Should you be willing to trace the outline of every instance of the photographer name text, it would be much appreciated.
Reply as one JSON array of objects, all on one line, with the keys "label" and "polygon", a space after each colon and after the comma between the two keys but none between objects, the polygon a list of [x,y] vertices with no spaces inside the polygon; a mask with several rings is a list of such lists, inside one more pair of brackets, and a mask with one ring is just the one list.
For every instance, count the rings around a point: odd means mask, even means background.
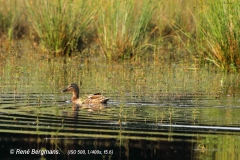
[{"label": "photographer name text", "polygon": [[10,154],[26,154],[24,155],[29,154],[39,154],[43,155],[50,154],[59,154],[61,153],[57,150],[43,150],[29,149],[25,150],[21,149],[10,149]]}]

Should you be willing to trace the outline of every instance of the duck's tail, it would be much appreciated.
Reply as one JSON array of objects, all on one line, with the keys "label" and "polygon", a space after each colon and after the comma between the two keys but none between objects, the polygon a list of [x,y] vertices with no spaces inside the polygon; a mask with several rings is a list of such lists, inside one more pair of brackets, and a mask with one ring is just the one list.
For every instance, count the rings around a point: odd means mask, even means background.
[{"label": "duck's tail", "polygon": [[102,103],[108,103],[106,102],[110,99],[109,98],[105,98],[100,101]]}]

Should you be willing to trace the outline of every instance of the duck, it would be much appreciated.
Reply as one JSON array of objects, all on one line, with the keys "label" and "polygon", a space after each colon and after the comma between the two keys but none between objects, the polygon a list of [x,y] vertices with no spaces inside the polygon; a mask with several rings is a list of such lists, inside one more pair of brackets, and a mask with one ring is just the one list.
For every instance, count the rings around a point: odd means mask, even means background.
[{"label": "duck", "polygon": [[72,103],[80,106],[89,105],[106,104],[107,104],[107,103],[109,99],[110,98],[105,98],[101,93],[97,93],[88,95],[86,99],[83,99],[79,98],[79,88],[77,84],[73,83],[72,83],[65,89],[61,91],[64,92],[72,92],[73,95],[72,96],[71,101]]}]

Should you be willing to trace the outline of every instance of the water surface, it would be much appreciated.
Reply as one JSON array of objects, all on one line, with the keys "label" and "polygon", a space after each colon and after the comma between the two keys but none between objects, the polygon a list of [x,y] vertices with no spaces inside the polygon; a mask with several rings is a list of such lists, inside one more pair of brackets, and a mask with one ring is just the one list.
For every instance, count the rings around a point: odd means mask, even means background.
[{"label": "water surface", "polygon": [[[239,79],[238,74],[229,74],[198,68],[187,64],[177,63],[164,64],[160,63],[114,64],[92,59],[88,60],[77,56],[69,59],[63,60],[35,54],[26,56],[23,52],[20,57],[13,53],[2,59],[0,73],[0,109],[1,157],[6,159],[10,157],[58,159],[62,158],[71,159],[77,158],[94,159],[218,159],[239,159],[240,104]],[[73,82],[79,84],[81,89],[79,94],[83,95],[100,92],[111,99],[107,106],[91,108],[81,108],[77,111],[72,111],[71,94],[60,91]],[[57,154],[42,154],[33,150],[57,150]],[[17,154],[17,150],[22,151],[30,149],[30,154]]]}]

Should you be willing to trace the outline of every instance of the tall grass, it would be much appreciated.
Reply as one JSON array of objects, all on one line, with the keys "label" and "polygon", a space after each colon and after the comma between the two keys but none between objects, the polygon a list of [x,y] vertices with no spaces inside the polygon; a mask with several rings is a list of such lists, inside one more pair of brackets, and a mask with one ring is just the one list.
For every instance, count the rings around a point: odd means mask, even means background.
[{"label": "tall grass", "polygon": [[[2,5],[0,7],[0,31],[1,33],[5,33],[12,32],[11,29],[12,31],[14,20],[15,18],[13,17],[17,14],[13,14],[15,13],[15,9],[16,5],[12,5],[15,7],[10,7],[12,2],[10,1],[6,1],[8,2],[2,3]],[[15,0],[14,4],[16,2]],[[9,37],[12,38],[12,36]]]},{"label": "tall grass", "polygon": [[[0,22],[1,44],[4,36],[11,40],[16,37],[18,33],[23,33],[21,29],[28,29],[32,32],[36,33],[39,38],[42,49],[57,55],[65,55],[70,54],[81,41],[81,39],[90,35],[98,38],[92,38],[89,42],[94,42],[92,48],[100,46],[101,48],[99,54],[110,60],[137,59],[150,53],[155,57],[160,57],[165,63],[166,58],[177,60],[187,57],[189,61],[187,52],[191,52],[197,59],[199,58],[212,63],[223,70],[234,71],[239,70],[240,60],[239,48],[240,42],[240,28],[239,24],[240,18],[240,6],[238,0],[212,0],[206,1],[188,0],[177,0],[162,1],[154,0],[149,1],[145,0],[104,0],[98,1],[90,0],[86,1],[80,0],[55,0],[51,1],[31,0],[2,0],[0,7]],[[85,50],[87,54],[92,54],[91,50]],[[150,51],[151,47],[155,50]],[[93,30],[98,32],[90,32]],[[189,62],[194,64],[194,61]],[[26,19],[24,15],[28,16]]]},{"label": "tall grass", "polygon": [[158,51],[156,56],[157,56],[161,59],[166,59],[172,61],[172,59],[179,61],[185,59],[189,61],[190,58],[187,56],[191,55],[186,52],[188,52],[184,46],[188,44],[188,40],[185,35],[186,34],[193,34],[195,31],[195,23],[194,23],[192,15],[189,13],[195,12],[196,8],[198,7],[195,0],[188,0],[190,1],[181,0],[175,1],[177,0],[169,0],[167,1],[163,1],[160,3],[156,3],[158,10],[154,13],[153,17],[153,21],[156,25],[157,26],[158,34],[156,46],[158,47],[159,51]]},{"label": "tall grass", "polygon": [[196,7],[198,7],[195,0],[191,0],[187,1],[183,0],[175,1],[177,0],[169,0],[160,3],[156,3],[158,10],[153,16],[154,16],[154,21],[157,25],[160,33],[163,36],[174,34],[175,35],[177,35],[173,32],[177,30],[180,28],[186,31],[192,32],[195,29],[193,28],[194,24],[192,16],[190,13],[194,11]]},{"label": "tall grass", "polygon": [[32,26],[38,35],[40,39],[41,44],[46,51],[53,53],[56,55],[65,55],[71,53],[76,46],[77,42],[81,36],[85,33],[88,26],[91,21],[94,17],[96,11],[94,8],[94,0],[90,0],[86,1],[82,0],[75,1],[57,0],[48,1],[36,0],[27,0],[26,2],[28,13],[29,19]]},{"label": "tall grass", "polygon": [[148,25],[151,19],[154,10],[154,6],[153,1],[148,1],[142,0],[138,1],[132,0],[122,0],[120,1],[116,0],[112,0],[106,1],[102,0],[100,4],[101,8],[99,15],[99,19],[97,25],[99,40],[102,50],[106,58],[112,60],[124,59],[129,58],[133,58],[142,52],[149,47],[148,41],[149,37],[146,33]]},{"label": "tall grass", "polygon": [[239,54],[240,48],[239,49],[240,41],[240,31],[239,33],[240,27],[239,23],[240,21],[240,5],[239,1],[235,0],[220,0],[222,1],[210,0],[212,1],[207,1],[203,3],[201,9],[197,18],[196,17],[197,31],[197,36],[196,43],[200,46],[198,52],[204,56],[204,58],[223,70],[231,71],[235,71],[240,68],[236,67],[240,65],[240,52]]},{"label": "tall grass", "polygon": [[22,35],[26,34],[26,20],[25,22],[26,16],[24,11],[23,2],[20,0],[4,0],[6,1],[2,1],[0,7],[0,36],[6,38],[8,42],[11,42],[15,38],[21,38]]}]

